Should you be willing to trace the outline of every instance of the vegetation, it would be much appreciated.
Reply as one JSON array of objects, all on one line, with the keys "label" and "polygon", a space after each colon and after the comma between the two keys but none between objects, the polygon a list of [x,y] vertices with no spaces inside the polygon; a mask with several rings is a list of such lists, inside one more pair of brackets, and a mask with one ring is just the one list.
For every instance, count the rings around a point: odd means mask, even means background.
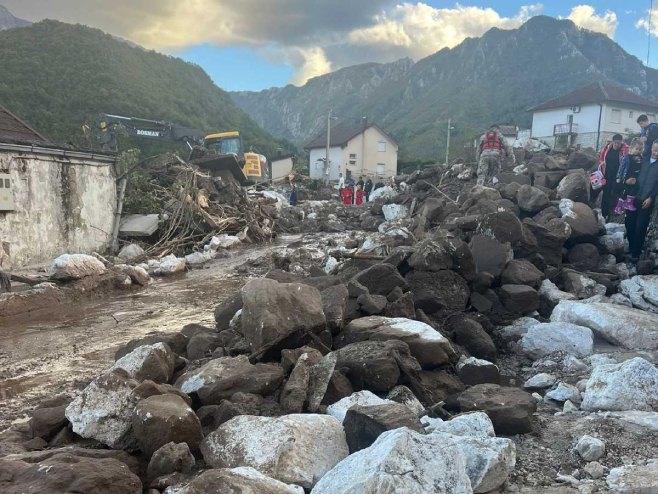
[{"label": "vegetation", "polygon": [[[268,156],[274,155],[278,149],[294,153],[294,145],[284,140],[277,140],[263,130],[232,102],[228,94],[216,86],[201,68],[173,57],[146,50],[115,38],[96,29],[48,20],[29,26],[0,32],[0,103],[24,119],[37,130],[56,142],[88,147],[91,142],[83,136],[82,124],[92,125],[98,115],[104,112],[144,118],[169,121],[210,132],[240,130],[246,145]],[[140,146],[144,157],[164,149],[150,141],[123,142],[126,147]]]}]

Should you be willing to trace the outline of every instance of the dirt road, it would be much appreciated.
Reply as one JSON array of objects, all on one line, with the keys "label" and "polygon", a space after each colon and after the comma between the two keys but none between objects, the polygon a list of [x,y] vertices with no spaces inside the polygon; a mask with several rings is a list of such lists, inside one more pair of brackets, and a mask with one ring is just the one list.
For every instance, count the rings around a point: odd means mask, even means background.
[{"label": "dirt road", "polygon": [[19,320],[0,322],[0,430],[22,417],[39,402],[60,393],[69,393],[95,377],[112,364],[114,352],[119,345],[153,331],[175,331],[192,322],[214,326],[213,311],[215,306],[237,290],[247,281],[248,275],[237,274],[234,268],[251,258],[268,257],[272,251],[299,238],[295,236],[283,236],[273,245],[248,247],[233,253],[230,258],[213,260],[202,269],[193,270],[175,279],[155,279],[148,288],[129,292],[117,292],[85,302],[55,307],[47,318],[25,322]]}]

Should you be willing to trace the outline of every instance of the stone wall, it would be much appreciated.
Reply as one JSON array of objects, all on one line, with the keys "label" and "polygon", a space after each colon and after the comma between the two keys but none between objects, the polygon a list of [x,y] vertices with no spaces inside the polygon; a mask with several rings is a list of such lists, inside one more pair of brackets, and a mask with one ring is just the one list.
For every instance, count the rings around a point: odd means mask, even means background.
[{"label": "stone wall", "polygon": [[14,211],[0,211],[0,245],[4,251],[0,256],[3,267],[18,267],[46,262],[64,253],[101,251],[109,245],[116,206],[116,184],[113,160],[107,156],[98,156],[82,153],[74,153],[75,158],[67,157],[65,151],[46,149],[37,152],[0,148],[0,173],[10,173],[15,207]]}]

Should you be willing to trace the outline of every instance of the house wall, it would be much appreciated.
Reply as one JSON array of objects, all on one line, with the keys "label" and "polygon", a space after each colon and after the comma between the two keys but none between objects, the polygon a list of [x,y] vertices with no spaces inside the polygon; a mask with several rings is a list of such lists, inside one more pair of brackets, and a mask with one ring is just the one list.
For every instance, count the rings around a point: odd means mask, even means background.
[{"label": "house wall", "polygon": [[274,181],[282,179],[286,177],[292,171],[293,167],[293,161],[291,157],[281,159],[276,159],[271,161],[271,179]]},{"label": "house wall", "polygon": [[[605,132],[613,134],[618,133],[624,135],[631,133],[637,133],[640,129],[636,119],[642,114],[647,114],[651,123],[656,121],[656,112],[636,106],[627,105],[623,106],[619,104],[611,103],[607,103],[603,105],[603,115],[601,128],[602,132]],[[613,110],[620,110],[621,114],[620,123],[613,122]]]},{"label": "house wall", "polygon": [[71,159],[39,154],[0,150],[0,171],[11,174],[15,211],[0,212],[0,244],[9,255],[9,262],[14,268],[48,261],[64,253],[87,253],[104,250],[110,243],[116,205],[116,181],[112,164],[91,159]]},{"label": "house wall", "polygon": [[[324,161],[326,154],[326,148],[318,148],[316,149],[311,149],[309,157],[309,176],[313,179],[323,179]],[[343,149],[338,146],[330,148],[329,153],[330,168],[329,179],[332,180],[338,180],[338,175],[342,170],[344,173]]]},{"label": "house wall", "polygon": [[[360,176],[368,176],[375,177],[377,174],[378,164],[384,163],[384,170],[383,177],[388,177],[397,175],[397,168],[398,146],[375,127],[368,127],[365,132],[358,135],[348,142],[343,152],[344,163],[347,163],[347,169],[350,169],[355,179]],[[350,165],[350,154],[356,154],[356,161],[355,165]],[[379,151],[379,142],[386,142],[385,151]]]}]

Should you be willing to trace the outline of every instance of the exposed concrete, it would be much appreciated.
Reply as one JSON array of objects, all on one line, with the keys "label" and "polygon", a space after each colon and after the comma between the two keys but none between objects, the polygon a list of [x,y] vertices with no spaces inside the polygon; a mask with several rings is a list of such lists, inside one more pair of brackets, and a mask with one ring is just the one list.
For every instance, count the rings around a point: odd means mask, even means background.
[{"label": "exposed concrete", "polygon": [[10,255],[10,265],[14,268],[46,261],[54,258],[63,253],[89,253],[95,250],[103,250],[110,242],[116,204],[116,186],[114,168],[106,155],[103,160],[77,152],[78,157],[64,157],[62,152],[49,153],[0,150],[0,170],[11,175],[16,211],[0,212],[0,243]]}]

